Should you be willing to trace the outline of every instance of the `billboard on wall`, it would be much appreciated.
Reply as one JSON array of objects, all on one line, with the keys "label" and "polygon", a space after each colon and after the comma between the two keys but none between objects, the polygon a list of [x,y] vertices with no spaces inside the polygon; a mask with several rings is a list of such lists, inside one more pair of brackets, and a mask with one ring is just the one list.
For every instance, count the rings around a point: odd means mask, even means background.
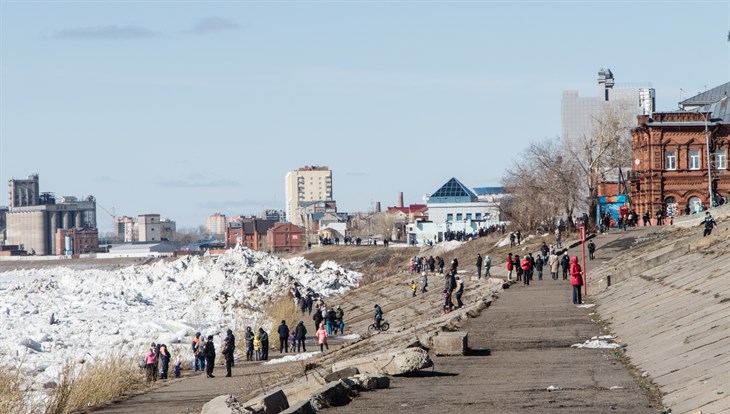
[{"label": "billboard on wall", "polygon": [[598,197],[597,221],[598,223],[607,211],[611,218],[611,227],[616,227],[618,224],[618,219],[621,213],[621,207],[625,206],[627,198],[626,195],[620,194],[621,195],[601,196]]}]

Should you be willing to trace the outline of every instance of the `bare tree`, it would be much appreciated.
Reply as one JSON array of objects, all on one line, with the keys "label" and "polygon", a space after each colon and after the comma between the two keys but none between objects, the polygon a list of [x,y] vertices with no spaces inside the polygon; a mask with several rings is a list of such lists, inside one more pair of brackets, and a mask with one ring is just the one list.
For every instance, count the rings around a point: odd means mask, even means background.
[{"label": "bare tree", "polygon": [[396,219],[394,215],[383,212],[375,213],[370,216],[371,223],[371,227],[374,233],[373,235],[382,237],[384,239],[391,240],[393,232],[396,226]]},{"label": "bare tree", "polygon": [[625,106],[617,106],[605,107],[601,115],[593,120],[593,127],[590,134],[584,135],[575,141],[566,143],[566,149],[578,165],[582,180],[582,187],[588,209],[589,220],[594,223],[597,210],[598,185],[605,180],[608,173],[620,167],[626,167],[630,165],[632,148],[630,136],[628,132],[631,122],[631,115]]},{"label": "bare tree", "polygon": [[506,191],[510,196],[510,200],[503,205],[503,212],[519,229],[532,230],[540,226],[550,229],[554,227],[556,217],[566,215],[571,224],[573,212],[579,204],[580,184],[578,177],[578,167],[575,161],[562,147],[560,139],[556,138],[533,143],[527,148],[506,172],[502,181]]}]

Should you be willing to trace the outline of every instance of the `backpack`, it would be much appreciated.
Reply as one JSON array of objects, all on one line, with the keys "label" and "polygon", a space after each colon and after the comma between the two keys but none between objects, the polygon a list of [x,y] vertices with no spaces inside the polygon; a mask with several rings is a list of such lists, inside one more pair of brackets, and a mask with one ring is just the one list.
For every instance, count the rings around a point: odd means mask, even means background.
[{"label": "backpack", "polygon": [[204,348],[204,344],[202,340],[199,340],[197,344],[197,347],[195,353],[196,356],[201,357],[205,356]]}]

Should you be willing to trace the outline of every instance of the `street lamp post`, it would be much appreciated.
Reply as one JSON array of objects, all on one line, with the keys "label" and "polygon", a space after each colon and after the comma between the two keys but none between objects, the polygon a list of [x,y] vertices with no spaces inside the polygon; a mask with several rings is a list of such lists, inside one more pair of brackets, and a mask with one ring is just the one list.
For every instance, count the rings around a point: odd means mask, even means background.
[{"label": "street lamp post", "polygon": [[706,152],[707,160],[708,182],[708,193],[709,197],[708,208],[712,207],[713,201],[712,180],[711,171],[710,150],[710,146],[708,126],[709,119],[708,118],[710,112],[706,112],[704,115],[705,125]]},{"label": "street lamp post", "polygon": [[[712,187],[711,163],[710,154],[710,139],[709,134],[708,125],[711,119],[709,119],[710,111],[704,113],[705,128],[706,148],[707,163],[708,179],[708,189],[709,201],[708,208],[713,206],[714,195]],[[718,101],[718,103],[723,101],[727,99],[727,96],[724,97]]]}]

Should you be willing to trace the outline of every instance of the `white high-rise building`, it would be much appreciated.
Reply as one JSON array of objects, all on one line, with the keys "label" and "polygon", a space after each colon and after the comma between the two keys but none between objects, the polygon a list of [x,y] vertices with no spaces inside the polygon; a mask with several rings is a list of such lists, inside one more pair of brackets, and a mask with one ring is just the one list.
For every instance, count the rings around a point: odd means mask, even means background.
[{"label": "white high-rise building", "polygon": [[285,180],[286,208],[286,216],[289,221],[294,224],[301,225],[303,221],[298,212],[301,203],[309,201],[329,201],[333,200],[332,180],[332,172],[328,167],[320,166],[306,166],[294,171],[287,173]]},{"label": "white high-rise building", "polygon": [[568,90],[563,92],[561,103],[562,137],[564,143],[574,143],[582,137],[590,135],[593,131],[595,121],[600,118],[603,112],[608,109],[614,109],[627,112],[632,117],[631,124],[635,125],[637,115],[651,115],[655,108],[655,90],[649,86],[620,86],[615,84],[613,75],[610,69],[601,69],[598,73],[598,97],[580,97],[577,90]]}]

